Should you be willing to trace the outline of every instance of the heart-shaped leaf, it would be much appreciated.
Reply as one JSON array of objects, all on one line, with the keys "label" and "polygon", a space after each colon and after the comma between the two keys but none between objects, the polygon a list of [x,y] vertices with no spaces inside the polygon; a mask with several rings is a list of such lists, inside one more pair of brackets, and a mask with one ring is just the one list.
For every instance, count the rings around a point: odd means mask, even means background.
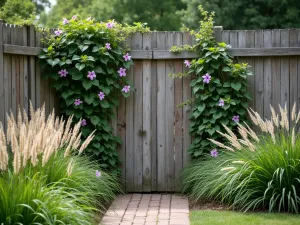
[{"label": "heart-shaped leaf", "polygon": [[242,83],[234,82],[236,83],[231,83],[231,86],[234,90],[239,91],[242,85],[240,84]]},{"label": "heart-shaped leaf", "polygon": [[82,83],[82,84],[85,89],[85,90],[89,90],[91,88],[92,84],[92,82],[88,80],[84,80]]},{"label": "heart-shaped leaf", "polygon": [[93,93],[88,93],[90,94],[86,94],[84,97],[85,102],[90,105],[91,104],[92,104],[95,98],[95,94]]}]

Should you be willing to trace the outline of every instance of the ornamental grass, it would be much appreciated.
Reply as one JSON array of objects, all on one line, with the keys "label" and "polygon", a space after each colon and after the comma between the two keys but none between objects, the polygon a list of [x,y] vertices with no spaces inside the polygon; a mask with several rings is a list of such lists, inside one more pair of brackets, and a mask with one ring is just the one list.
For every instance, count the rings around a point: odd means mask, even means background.
[{"label": "ornamental grass", "polygon": [[2,125],[0,131],[0,222],[6,225],[17,224],[62,224],[87,225],[96,224],[95,219],[100,211],[102,211],[107,204],[112,201],[116,193],[120,191],[118,180],[104,171],[100,171],[98,163],[81,154],[93,138],[93,132],[86,140],[81,141],[80,127],[81,121],[72,126],[72,116],[65,122],[63,119],[55,118],[54,112],[46,119],[44,107],[35,111],[30,106],[30,120],[25,112],[19,112],[17,119],[11,115],[7,117],[8,123],[7,133],[5,134]]},{"label": "ornamental grass", "polygon": [[300,118],[300,112],[296,113],[296,105],[294,105],[289,118],[287,106],[283,108],[279,106],[279,114],[271,107],[272,119],[262,119],[258,113],[249,109],[249,114],[252,121],[256,127],[252,129],[247,123],[242,124],[238,124],[238,135],[234,134],[228,127],[224,126],[227,132],[220,134],[228,140],[226,143],[221,143],[214,140],[209,140],[219,147],[219,154],[213,154],[205,160],[196,162],[187,167],[183,172],[183,184],[182,189],[192,197],[197,200],[215,200],[229,205],[234,209],[247,211],[248,210],[266,209],[272,212],[286,212],[299,213],[300,201],[300,140],[298,130],[298,126]]}]

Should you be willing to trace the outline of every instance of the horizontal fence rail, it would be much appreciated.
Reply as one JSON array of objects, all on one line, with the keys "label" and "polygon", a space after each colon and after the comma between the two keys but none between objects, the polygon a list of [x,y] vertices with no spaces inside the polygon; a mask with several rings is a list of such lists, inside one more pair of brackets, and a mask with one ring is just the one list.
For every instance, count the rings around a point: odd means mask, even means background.
[{"label": "horizontal fence rail", "polygon": [[[189,157],[186,151],[192,141],[189,132],[189,123],[190,105],[178,109],[178,104],[191,98],[192,94],[190,86],[191,77],[176,79],[169,78],[168,73],[186,72],[187,68],[183,65],[183,60],[198,57],[195,53],[188,52],[176,53],[170,53],[171,46],[192,45],[194,41],[189,33],[183,32],[152,32],[143,34],[139,33],[134,34],[127,41],[131,50],[130,54],[134,60],[134,66],[128,71],[128,77],[133,83],[136,89],[128,99],[120,98],[120,105],[116,110],[117,117],[112,123],[115,132],[124,142],[118,148],[119,155],[122,162],[122,177],[124,181],[124,190],[129,192],[174,191],[179,191],[179,182],[180,170],[188,163]],[[222,27],[216,27],[213,32],[217,40],[222,41],[231,46],[229,51],[238,61],[248,63],[255,75],[249,78],[249,87],[253,100],[249,102],[250,106],[264,117],[270,117],[269,105],[286,104],[290,111],[295,101],[300,106],[300,29],[268,30],[222,30]],[[51,86],[52,81],[41,79],[42,70],[36,57],[44,46],[41,40],[45,35],[36,31],[33,27],[22,27],[4,24],[0,20],[0,121],[5,124],[5,114],[11,111],[15,116],[19,106],[28,112],[30,99],[35,109],[45,103],[47,115],[54,109],[58,112],[58,98]]]}]

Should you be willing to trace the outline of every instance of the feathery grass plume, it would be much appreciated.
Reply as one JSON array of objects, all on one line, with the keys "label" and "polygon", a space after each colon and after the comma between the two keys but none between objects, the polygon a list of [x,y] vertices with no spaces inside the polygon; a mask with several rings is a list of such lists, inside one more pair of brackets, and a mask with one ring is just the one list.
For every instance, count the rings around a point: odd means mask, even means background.
[{"label": "feathery grass plume", "polygon": [[4,129],[1,122],[0,123],[0,170],[4,171],[5,170],[7,169],[8,163],[8,158],[7,147],[6,140],[5,136]]},{"label": "feathery grass plume", "polygon": [[219,147],[222,148],[232,151],[233,151],[235,150],[231,148],[227,146],[226,146],[223,144],[219,142],[212,139],[207,139]]},{"label": "feathery grass plume", "polygon": [[58,150],[66,147],[64,155],[66,156],[70,155],[71,151],[76,150],[80,153],[85,149],[92,140],[94,136],[94,131],[81,145],[81,134],[80,129],[81,125],[81,121],[80,121],[74,125],[73,130],[71,127],[73,115],[68,120],[66,126],[64,120],[55,117],[54,109],[47,119],[45,113],[45,105],[40,109],[34,110],[32,105],[30,102],[30,118],[29,120],[26,112],[21,113],[21,110],[18,111],[18,116],[16,121],[13,114],[7,115],[7,122],[8,126],[6,139],[2,127],[0,132],[3,132],[3,135],[0,134],[0,150],[1,169],[7,169],[8,157],[7,155],[6,144],[10,144],[13,155],[12,154],[13,161],[14,173],[18,174],[21,168],[25,168],[29,161],[35,167],[39,162],[40,158],[43,167],[46,164],[52,155],[56,153]]},{"label": "feathery grass plume", "polygon": [[296,118],[296,103],[294,103],[291,114],[291,119],[293,122]]},{"label": "feathery grass plume", "polygon": [[273,107],[270,105],[271,114],[272,116],[271,117],[273,122],[276,127],[279,127],[279,120],[278,113],[277,115]]},{"label": "feathery grass plume", "polygon": [[70,177],[73,171],[74,163],[73,159],[71,159],[68,165],[67,169],[67,173],[69,177]]}]

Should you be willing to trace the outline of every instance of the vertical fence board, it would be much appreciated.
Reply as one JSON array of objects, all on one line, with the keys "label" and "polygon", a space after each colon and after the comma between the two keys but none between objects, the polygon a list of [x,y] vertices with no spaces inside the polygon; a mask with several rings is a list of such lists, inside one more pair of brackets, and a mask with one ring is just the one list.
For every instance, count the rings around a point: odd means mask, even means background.
[{"label": "vertical fence board", "polygon": [[[41,73],[41,69],[38,63],[38,61],[37,59],[35,66],[35,73],[36,71],[35,80],[35,90],[36,108],[42,107],[41,106]],[[35,32],[35,45],[36,47],[40,47],[41,45],[41,40],[42,34],[39,32]]]},{"label": "vertical fence board", "polygon": [[[165,95],[166,101],[165,99],[166,105],[165,115],[166,137],[166,149],[165,147],[166,154],[166,158],[165,158],[167,178],[166,180],[167,184],[166,190],[174,191],[175,168],[174,155],[174,79],[168,75],[171,73],[174,73],[174,60],[166,60],[166,69],[165,73],[166,81]],[[168,32],[167,34],[166,49],[170,49],[172,47],[175,37],[175,32]]]},{"label": "vertical fence board", "polygon": [[[297,111],[299,111],[300,109],[300,56],[297,56],[297,72],[298,82],[297,97]],[[298,36],[297,34],[298,39],[297,46],[300,46],[300,31],[298,28]]]},{"label": "vertical fence board", "polygon": [[[143,189],[142,187],[143,192],[151,192],[151,179],[152,175],[151,170],[151,133],[152,135],[151,126],[151,115],[152,111],[151,106],[151,95],[152,91],[151,86],[152,82],[151,81],[151,60],[143,60],[142,68],[143,70],[143,127],[143,182]],[[143,34],[143,50],[147,50],[151,49],[151,35],[151,33]]]},{"label": "vertical fence board", "polygon": [[[248,78],[249,84],[248,89],[251,95],[252,99],[253,100],[249,101],[249,108],[250,106],[253,110],[255,103],[255,97],[254,99],[255,93],[255,73],[254,75],[255,66],[254,58],[252,57],[246,57],[245,62],[246,60],[250,67],[250,69],[254,74],[253,76],[249,76]],[[247,31],[246,32],[246,48],[254,48],[255,46],[255,31],[253,30],[249,30]]]},{"label": "vertical fence board", "polygon": [[[36,65],[36,61],[34,56],[29,56],[29,75],[28,80],[29,78],[28,84],[29,82],[29,87],[28,91],[29,99],[30,100],[33,107],[34,108],[36,108],[36,98],[35,94],[36,92],[36,71],[35,69]],[[27,29],[29,29],[29,36],[28,45],[31,47],[35,47],[35,34],[36,34],[34,26],[31,26]]]},{"label": "vertical fence board", "polygon": [[[255,93],[254,98],[255,96],[255,110],[261,115],[263,115],[264,109],[264,89],[263,91],[264,85],[263,62],[263,58],[261,57],[256,57],[255,60]],[[255,48],[262,48],[263,46],[263,31],[261,30],[256,30],[255,33]]]},{"label": "vertical fence board", "polygon": [[[281,80],[280,74],[281,68],[280,58],[278,57],[272,57],[272,66],[271,64],[272,70],[272,98],[271,103],[272,107],[277,108],[278,104],[280,104],[281,100],[280,94]],[[280,30],[276,29],[278,30],[272,30],[272,47],[280,47]]]},{"label": "vertical fence board", "polygon": [[[11,58],[12,59],[11,55],[4,55],[3,61],[4,63],[4,106],[4,110],[5,114],[10,113],[11,107],[11,91],[12,75],[11,70],[12,62]],[[10,25],[9,27],[6,23],[3,27],[3,43],[10,43],[10,38],[11,32]],[[6,123],[7,122],[4,122],[5,129],[7,128]],[[4,119],[5,120],[5,116]]]},{"label": "vertical fence board", "polygon": [[[131,94],[126,100],[126,152],[126,178],[125,176],[126,184],[126,191],[130,192],[134,191],[134,162],[133,163],[134,155],[134,140],[133,136],[134,130],[134,122],[133,124],[134,118],[134,102],[133,95],[131,92]],[[134,86],[133,73],[133,68],[131,68],[128,72],[127,76],[130,81],[132,81],[132,82]],[[131,45],[131,41],[132,37],[131,36],[128,40],[128,41]],[[134,91],[133,89],[132,92]]]},{"label": "vertical fence board", "polygon": [[[271,57],[266,57],[263,59],[264,67],[264,72],[263,70],[264,76],[264,117],[270,118],[271,114],[270,107],[272,95],[272,70]],[[263,34],[264,35],[263,40],[264,46],[265,48],[269,48],[272,47],[272,31],[270,30],[265,30]]]},{"label": "vertical fence board", "polygon": [[[296,102],[297,104],[297,99],[298,81],[297,72],[298,68],[297,64],[298,64],[297,56],[292,56],[290,57],[289,58],[289,65],[290,83],[289,94],[290,94],[289,101],[290,109],[291,111],[293,106]],[[292,47],[297,47],[298,43],[298,33],[296,29],[291,29],[289,35],[289,46]]]},{"label": "vertical fence board", "polygon": [[[24,97],[23,95],[24,108],[27,113],[28,113],[29,109],[29,88],[29,81],[28,79],[30,67],[29,66],[29,58],[28,56],[24,56],[23,58],[24,62],[23,67],[24,74],[23,75],[23,84],[20,84],[24,86],[23,93]],[[22,28],[23,32],[23,44],[24,46],[28,46],[28,41],[29,29],[26,28],[28,27],[24,27]]]},{"label": "vertical fence board", "polygon": [[[165,99],[166,91],[165,93],[166,85],[166,81],[165,70],[166,64],[165,60],[159,60],[157,63],[157,191],[166,191],[166,179],[167,181],[166,172],[166,163],[165,158],[166,140],[165,113],[166,97]],[[157,32],[157,45],[158,49],[165,49],[166,43],[166,37],[165,32]]]},{"label": "vertical fence board", "polygon": [[[157,191],[157,112],[157,64],[157,60],[150,60],[152,61],[151,68],[151,111],[152,109],[151,116],[151,161],[152,181],[151,190],[153,191]],[[155,32],[151,34],[151,45],[152,49],[157,48],[157,33]]]},{"label": "vertical fence board", "polygon": [[[188,149],[191,143],[191,136],[189,130],[189,117],[191,112],[191,108],[190,104],[185,104],[183,107],[183,130],[182,128],[183,136],[183,151],[182,155],[183,159],[183,166],[185,166],[189,163],[190,159],[190,156],[188,152]],[[182,92],[183,98],[183,102],[185,102],[191,99],[192,95],[190,83],[191,81],[191,75],[189,75],[183,78],[183,94]],[[183,44],[191,44],[192,42],[192,38],[190,34],[186,32],[183,35]],[[184,66],[183,68],[183,72],[187,72],[188,68]]]},{"label": "vertical fence board", "polygon": [[[178,107],[178,104],[181,104],[183,100],[183,79],[181,78],[175,78],[174,83],[174,132],[175,130],[174,137],[174,142],[175,164],[175,192],[179,192],[181,187],[180,182],[180,174],[181,170],[183,167],[183,135],[182,131],[183,123],[183,109],[182,107]],[[174,40],[173,45],[179,46],[182,45],[183,37],[182,33],[176,32]],[[177,73],[183,72],[183,67],[182,60],[179,59],[174,61],[175,67],[174,69],[176,74]]]},{"label": "vertical fence board", "polygon": [[[17,84],[18,66],[19,68],[17,56],[15,55],[13,56],[12,57],[11,70],[12,75],[11,96],[11,108],[13,115],[17,116],[16,115],[17,107],[16,108],[17,102],[16,90]],[[12,26],[11,29],[11,44],[15,44],[16,45],[17,30],[16,26]]]},{"label": "vertical fence board", "polygon": [[[288,57],[282,57],[281,60],[281,100],[280,102],[282,106],[287,105],[287,109],[289,110],[289,89],[290,85],[289,78],[289,61]],[[281,47],[288,47],[289,45],[289,30],[281,30]]]}]

